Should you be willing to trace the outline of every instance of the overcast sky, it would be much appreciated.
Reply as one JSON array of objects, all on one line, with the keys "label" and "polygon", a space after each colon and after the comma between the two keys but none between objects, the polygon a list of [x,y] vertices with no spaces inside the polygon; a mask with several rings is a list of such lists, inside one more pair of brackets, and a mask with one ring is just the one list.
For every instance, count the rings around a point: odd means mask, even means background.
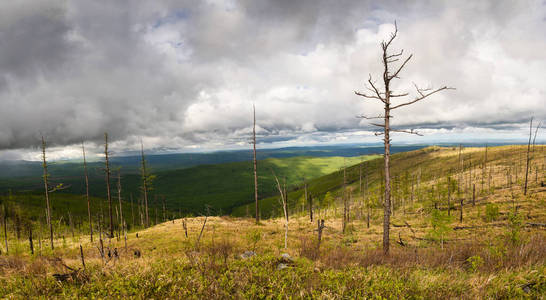
[{"label": "overcast sky", "polygon": [[177,151],[247,148],[252,124],[252,104],[255,103],[260,145],[264,147],[350,142],[378,142],[368,121],[356,118],[358,114],[377,115],[382,111],[379,103],[356,96],[354,90],[362,90],[370,72],[377,81],[381,78],[380,43],[393,30],[396,19],[400,33],[392,48],[414,56],[394,87],[401,92],[412,87],[412,81],[424,87],[453,86],[456,90],[443,92],[417,104],[396,110],[393,122],[397,128],[420,128],[426,137],[395,135],[392,142],[417,142],[498,139],[525,139],[528,118],[546,119],[546,3],[542,1],[297,1],[293,0],[201,1],[109,1],[30,0],[26,1],[1,1],[0,11],[0,159],[35,159],[41,134],[52,144],[50,158],[79,157],[77,145],[85,138],[91,152],[99,152],[105,130],[110,134],[114,151],[118,153],[137,148],[142,137],[146,149]]}]

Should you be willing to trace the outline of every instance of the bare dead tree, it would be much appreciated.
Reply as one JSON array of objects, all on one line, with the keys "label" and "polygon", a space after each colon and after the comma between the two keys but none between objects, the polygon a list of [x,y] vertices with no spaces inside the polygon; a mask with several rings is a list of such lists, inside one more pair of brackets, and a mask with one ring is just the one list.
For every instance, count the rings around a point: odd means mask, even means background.
[{"label": "bare dead tree", "polygon": [[319,219],[321,220],[317,220],[317,232],[318,236],[317,245],[317,251],[320,247],[320,245],[322,237],[322,233],[325,226],[324,221],[324,219]]},{"label": "bare dead tree", "polygon": [[46,142],[43,136],[42,137],[42,156],[43,176],[45,192],[46,204],[46,211],[47,223],[49,227],[50,233],[50,242],[52,251],[54,249],[53,234],[53,227],[51,219],[51,210],[49,198],[49,190],[48,179],[49,175],[47,169],[48,167],[46,157]]},{"label": "bare dead tree", "polygon": [[109,214],[109,237],[112,238],[114,237],[113,218],[113,211],[111,194],[110,181],[110,168],[109,161],[108,140],[108,135],[105,131],[104,135],[105,139],[105,173],[106,181],[107,195]]},{"label": "bare dead tree", "polygon": [[367,93],[354,91],[356,95],[361,96],[367,99],[373,99],[378,100],[384,104],[384,116],[373,117],[359,116],[366,119],[381,119],[385,122],[382,124],[372,123],[372,125],[382,128],[382,132],[377,132],[376,135],[384,135],[384,162],[385,176],[384,209],[383,236],[383,248],[384,254],[389,254],[390,238],[389,240],[390,220],[391,193],[390,184],[390,132],[399,132],[421,135],[413,129],[393,129],[390,124],[391,114],[392,110],[413,104],[441,91],[451,89],[450,87],[445,86],[437,89],[425,88],[420,88],[415,84],[417,95],[413,99],[403,103],[397,104],[391,103],[391,99],[409,96],[409,93],[392,93],[390,84],[393,79],[400,79],[399,74],[412,57],[412,53],[393,71],[390,70],[395,62],[399,61],[403,54],[403,50],[394,54],[389,53],[389,47],[398,34],[396,22],[395,23],[395,30],[390,36],[388,40],[381,43],[382,55],[382,61],[384,69],[383,76],[383,92],[372,79],[371,74],[369,75]]},{"label": "bare dead tree", "polygon": [[313,202],[312,198],[308,193],[308,185],[304,177],[304,203],[308,203],[309,207],[309,214],[310,222],[313,222]]},{"label": "bare dead tree", "polygon": [[149,218],[148,205],[147,184],[147,180],[148,176],[146,167],[146,163],[143,148],[143,144],[141,140],[141,165],[142,163],[141,171],[143,184],[142,187],[144,199],[143,198],[145,209],[145,227],[149,227]]},{"label": "bare dead tree", "polygon": [[529,137],[527,150],[526,163],[525,183],[524,184],[524,195],[526,195],[527,194],[528,182],[529,164],[530,162],[530,153],[531,145],[532,133],[532,129],[533,117],[531,117],[529,129]]},{"label": "bare dead tree", "polygon": [[347,212],[347,203],[348,199],[347,190],[346,183],[347,185],[346,172],[346,168],[344,165],[343,174],[343,215],[342,228],[342,232],[345,234],[347,223],[347,217],[348,219]]},{"label": "bare dead tree", "polygon": [[282,206],[285,219],[285,235],[284,246],[285,250],[287,248],[288,228],[288,221],[289,223],[287,207],[286,194],[283,190],[279,181],[277,177],[273,171],[273,175],[275,179],[280,195],[281,195],[280,200]]},{"label": "bare dead tree", "polygon": [[34,253],[34,248],[32,232],[32,224],[30,223],[28,224],[29,234],[29,246],[31,254],[32,256]]},{"label": "bare dead tree", "polygon": [[165,197],[164,195],[160,198],[162,199],[162,203],[163,217],[163,222],[167,221],[166,220],[166,206]]},{"label": "bare dead tree", "polygon": [[82,141],[83,162],[84,172],[85,181],[86,187],[86,195],[87,203],[88,215],[90,234],[90,241],[93,242],[93,229],[91,213],[90,205],[89,188],[88,172],[87,167],[85,149],[84,142]]},{"label": "bare dead tree", "polygon": [[[207,220],[207,219],[209,215],[209,207],[207,204],[206,209],[206,213],[205,217],[200,233],[196,242],[196,248],[199,249],[199,246],[200,240],[202,236]],[[186,236],[187,238],[187,233]],[[185,223],[184,224],[185,226]]]},{"label": "bare dead tree", "polygon": [[256,224],[259,223],[259,213],[258,192],[258,185],[257,168],[256,147],[256,121],[255,106],[253,103],[253,142],[252,140],[253,148],[253,163],[254,181],[254,185],[255,207],[255,216]]},{"label": "bare dead tree", "polygon": [[6,250],[6,254],[10,253],[9,252],[8,241],[7,222],[8,216],[8,209],[6,203],[3,203],[2,206],[3,211],[2,212],[2,219],[4,234],[5,246]]},{"label": "bare dead tree", "polygon": [[119,212],[119,226],[121,226],[121,231],[122,229],[123,234],[125,234],[125,230],[123,214],[122,207],[122,199],[121,194],[122,190],[121,179],[121,173],[118,169],[117,180],[118,178],[117,185],[118,194]]},{"label": "bare dead tree", "polygon": [[132,223],[132,229],[135,225],[135,220],[133,204],[133,195],[134,194],[130,193],[131,210],[131,221],[132,219],[131,225]]}]

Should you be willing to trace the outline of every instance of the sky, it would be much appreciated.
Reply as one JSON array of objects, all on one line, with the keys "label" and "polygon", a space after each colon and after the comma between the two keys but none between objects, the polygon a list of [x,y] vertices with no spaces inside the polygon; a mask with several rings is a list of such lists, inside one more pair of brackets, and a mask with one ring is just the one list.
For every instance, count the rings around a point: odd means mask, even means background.
[{"label": "sky", "polygon": [[[398,36],[391,46],[394,53],[404,48],[404,55],[414,55],[393,85],[394,91],[411,93],[406,101],[417,95],[413,85],[434,88],[449,86],[457,89],[441,92],[415,104],[394,111],[392,125],[399,129],[418,129],[424,136],[394,134],[392,143],[410,143],[502,140],[524,142],[528,134],[529,118],[534,117],[537,123],[546,119],[546,1],[396,1],[248,0],[232,1],[210,0],[181,1],[107,0],[88,1],[52,0],[17,0],[0,2],[0,160],[20,159],[39,160],[40,136],[48,141],[48,158],[53,159],[81,157],[80,141],[85,140],[90,156],[102,152],[104,132],[108,132],[114,155],[140,148],[140,140],[149,152],[203,151],[248,148],[252,130],[252,106],[255,104],[259,147],[270,147],[381,142],[369,120],[361,119],[357,115],[378,116],[383,108],[377,100],[357,97],[353,91],[366,91],[365,85],[369,75],[380,85],[382,80],[381,44],[398,25]],[[543,131],[539,131],[537,140],[544,141]]]}]

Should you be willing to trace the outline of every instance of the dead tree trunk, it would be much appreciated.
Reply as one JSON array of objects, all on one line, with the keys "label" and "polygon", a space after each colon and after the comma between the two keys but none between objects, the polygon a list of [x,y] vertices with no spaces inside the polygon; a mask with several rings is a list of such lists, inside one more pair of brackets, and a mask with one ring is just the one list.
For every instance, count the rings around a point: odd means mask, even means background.
[{"label": "dead tree trunk", "polygon": [[90,235],[90,241],[93,242],[93,229],[91,213],[90,205],[89,188],[89,184],[87,167],[85,149],[84,142],[82,141],[83,162],[84,172],[85,181],[86,187],[86,194],[87,204],[88,216]]},{"label": "dead tree trunk", "polygon": [[33,239],[32,232],[32,227],[30,223],[29,226],[29,246],[31,254],[32,256],[34,253]]},{"label": "dead tree trunk", "polygon": [[9,252],[8,239],[7,226],[8,212],[7,207],[5,203],[3,203],[3,212],[2,217],[4,233],[5,246],[6,250],[6,254],[10,253]]},{"label": "dead tree trunk", "polygon": [[532,127],[533,119],[532,117],[530,121],[529,132],[529,138],[527,150],[526,165],[525,181],[524,188],[524,195],[526,195],[528,186],[528,176],[529,170],[530,156],[530,152],[532,133]]},{"label": "dead tree trunk", "polygon": [[447,200],[448,212],[448,216],[450,216],[451,204],[451,178],[449,175],[447,179],[448,184],[447,189]]},{"label": "dead tree trunk", "polygon": [[255,207],[255,221],[257,225],[259,222],[259,213],[258,192],[258,186],[257,167],[256,146],[256,120],[255,107],[253,104],[253,142],[252,140],[253,146],[253,165],[254,181],[254,185]]},{"label": "dead tree trunk", "polygon": [[317,220],[317,232],[318,236],[317,245],[317,249],[321,248],[320,247],[320,246],[322,235],[323,230],[325,226],[324,223],[324,219],[320,219],[322,220]]},{"label": "dead tree trunk", "polygon": [[46,202],[47,222],[49,227],[50,233],[50,242],[52,251],[54,249],[53,234],[53,227],[51,219],[51,211],[49,197],[48,177],[49,175],[47,170],[46,149],[46,143],[44,138],[42,135],[42,164],[44,172],[43,174],[45,193]]},{"label": "dead tree trunk", "polygon": [[141,143],[141,155],[142,169],[141,168],[142,175],[143,185],[142,187],[144,199],[143,198],[145,209],[145,227],[149,227],[149,218],[148,205],[147,184],[147,180],[148,174],[147,174],[145,158],[144,154],[142,140]]},{"label": "dead tree trunk", "polygon": [[105,139],[105,166],[106,180],[107,196],[109,212],[109,237],[112,238],[114,237],[113,218],[113,211],[111,194],[110,183],[110,169],[109,162],[108,141],[108,135],[105,131],[104,135]]},{"label": "dead tree trunk", "polygon": [[344,166],[343,173],[343,214],[342,227],[342,231],[344,234],[346,230],[347,220],[347,197],[346,178],[346,169]]},{"label": "dead tree trunk", "polygon": [[288,218],[287,201],[285,192],[284,192],[276,175],[273,172],[273,175],[276,181],[277,187],[281,196],[281,203],[280,203],[282,206],[285,219],[285,235],[284,246],[285,250],[287,248],[288,228],[288,224],[289,220]]},{"label": "dead tree trunk", "polygon": [[167,221],[166,220],[166,209],[165,196],[162,196],[162,202],[163,218],[163,222]]},{"label": "dead tree trunk", "polygon": [[391,202],[390,175],[390,132],[402,132],[420,135],[412,129],[410,130],[402,130],[392,129],[390,123],[391,111],[395,109],[415,103],[424,99],[433,94],[443,90],[450,89],[446,86],[434,90],[428,89],[422,89],[415,85],[417,95],[414,99],[407,102],[395,105],[391,103],[391,98],[408,96],[409,93],[394,94],[391,90],[390,83],[394,78],[399,78],[399,74],[406,64],[412,57],[412,55],[406,58],[394,72],[390,71],[392,64],[400,59],[404,51],[394,54],[389,54],[389,47],[397,35],[397,27],[395,21],[395,31],[391,34],[389,40],[381,42],[382,56],[382,61],[384,69],[383,76],[384,91],[382,93],[372,80],[371,73],[368,79],[370,94],[355,92],[355,94],[366,98],[380,100],[384,105],[384,115],[372,118],[361,116],[367,119],[381,119],[385,122],[381,124],[372,123],[372,125],[382,128],[382,132],[375,133],[378,135],[384,135],[384,164],[385,176],[384,209],[383,234],[383,248],[384,254],[389,254],[390,239],[389,235],[390,225],[390,210]]},{"label": "dead tree trunk", "polygon": [[133,200],[133,195],[134,194],[130,193],[131,210],[131,215],[132,223],[131,221],[132,227],[132,228],[135,227],[135,221],[134,212],[133,205],[134,207]]},{"label": "dead tree trunk", "polygon": [[125,233],[125,227],[123,226],[124,222],[122,206],[121,191],[122,193],[121,178],[120,171],[118,171],[118,180],[117,185],[118,193],[119,211],[119,226],[121,226],[121,228],[120,229],[123,234]]}]

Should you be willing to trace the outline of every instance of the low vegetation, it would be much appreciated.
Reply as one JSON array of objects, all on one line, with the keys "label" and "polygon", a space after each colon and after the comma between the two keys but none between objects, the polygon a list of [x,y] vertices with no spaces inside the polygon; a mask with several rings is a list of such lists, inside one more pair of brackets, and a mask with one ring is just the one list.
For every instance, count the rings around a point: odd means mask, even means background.
[{"label": "low vegetation", "polygon": [[[546,294],[546,250],[544,246],[546,222],[544,176],[544,147],[537,147],[531,161],[532,168],[527,195],[523,193],[524,168],[520,168],[523,146],[488,148],[487,161],[482,147],[462,150],[463,166],[460,170],[459,148],[429,148],[393,156],[394,184],[394,205],[391,228],[391,251],[387,257],[382,253],[382,208],[378,205],[381,191],[381,174],[372,166],[382,164],[373,160],[363,163],[368,181],[368,189],[360,191],[359,164],[348,168],[345,185],[339,172],[309,182],[309,193],[333,200],[315,202],[313,223],[310,219],[308,204],[293,201],[290,206],[289,229],[285,249],[284,218],[270,218],[255,224],[253,218],[219,217],[195,217],[168,221],[147,229],[129,232],[126,246],[124,239],[104,239],[102,249],[98,241],[91,243],[86,235],[55,242],[61,245],[52,251],[46,247],[38,247],[32,256],[27,249],[30,244],[22,239],[18,241],[19,252],[0,256],[0,295],[9,298],[47,297],[70,298],[184,298],[193,299],[212,298],[324,298],[328,299],[375,298],[473,299],[478,298],[511,299],[517,298],[540,299]],[[366,214],[368,199],[374,199],[370,208],[370,222],[368,227]],[[288,199],[296,199],[300,189],[288,192]],[[319,182],[333,182],[330,188],[319,189]],[[324,219],[324,227],[318,230],[316,222]],[[405,185],[406,172],[409,184]],[[345,194],[349,201],[342,201]]]}]

